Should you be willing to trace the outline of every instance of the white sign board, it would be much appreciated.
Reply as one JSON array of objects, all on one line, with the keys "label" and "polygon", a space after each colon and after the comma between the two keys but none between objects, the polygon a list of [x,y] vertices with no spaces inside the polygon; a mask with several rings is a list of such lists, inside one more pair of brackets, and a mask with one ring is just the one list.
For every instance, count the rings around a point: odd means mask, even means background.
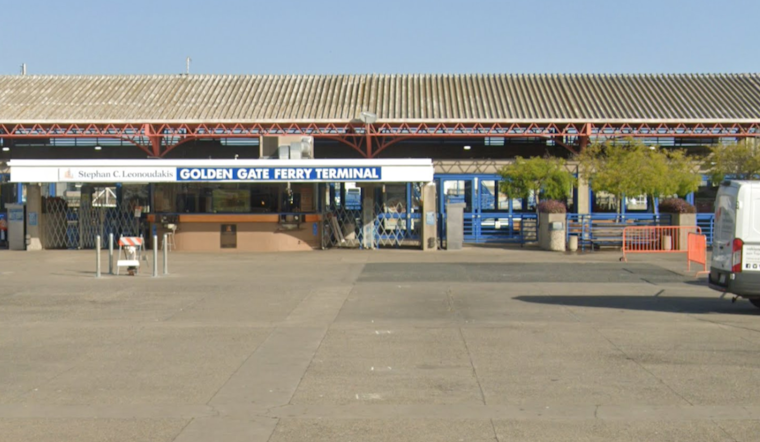
[{"label": "white sign board", "polygon": [[82,167],[66,167],[62,168],[58,168],[58,182],[172,182],[176,181],[176,168],[168,168],[164,167],[152,168],[142,167],[120,168]]},{"label": "white sign board", "polygon": [[223,160],[125,160],[100,161],[88,160],[72,161],[68,160],[54,161],[17,160],[10,162],[11,182],[63,182],[86,183],[157,183],[180,182],[380,182],[429,182],[433,180],[434,169],[431,160]]}]

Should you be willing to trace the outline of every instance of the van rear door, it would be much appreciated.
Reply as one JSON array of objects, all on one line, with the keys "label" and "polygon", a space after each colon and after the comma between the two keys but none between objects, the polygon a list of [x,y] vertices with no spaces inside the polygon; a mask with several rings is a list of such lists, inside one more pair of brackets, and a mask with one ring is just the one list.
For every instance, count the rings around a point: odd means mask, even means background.
[{"label": "van rear door", "polygon": [[719,189],[716,199],[715,206],[715,219],[712,258],[711,267],[715,269],[730,272],[732,267],[732,244],[736,231],[736,206],[739,187],[735,184],[722,184]]}]

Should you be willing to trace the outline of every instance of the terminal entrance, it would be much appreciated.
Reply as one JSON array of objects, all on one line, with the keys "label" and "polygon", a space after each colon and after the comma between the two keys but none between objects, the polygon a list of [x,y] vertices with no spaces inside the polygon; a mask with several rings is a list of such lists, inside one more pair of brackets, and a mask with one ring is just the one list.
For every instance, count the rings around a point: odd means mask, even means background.
[{"label": "terminal entrance", "polygon": [[510,198],[499,189],[501,177],[497,175],[483,174],[474,175],[465,174],[461,175],[436,175],[436,184],[439,191],[438,195],[439,227],[441,238],[445,242],[447,205],[451,203],[464,203],[464,241],[468,243],[523,243],[536,241],[536,220],[535,205],[528,199]]},{"label": "terminal entrance", "polygon": [[[326,203],[321,206],[326,208],[322,216],[324,229],[322,237],[322,248],[361,248],[371,244],[375,247],[421,247],[421,227],[422,206],[421,195],[422,183],[392,183],[369,187],[363,186],[359,187],[354,183],[328,183],[325,190]],[[370,213],[366,213],[364,208],[371,208]]]},{"label": "terminal entrance", "polygon": [[422,188],[433,180],[434,169],[430,160],[258,160],[221,160],[57,160],[53,161],[15,160],[10,163],[12,181],[30,190],[25,204],[28,250],[93,248],[97,237],[148,237],[170,235],[177,250],[186,251],[246,250],[251,251],[289,251],[336,247],[361,248],[396,247],[435,248],[435,192],[428,197],[428,223],[422,224]]}]

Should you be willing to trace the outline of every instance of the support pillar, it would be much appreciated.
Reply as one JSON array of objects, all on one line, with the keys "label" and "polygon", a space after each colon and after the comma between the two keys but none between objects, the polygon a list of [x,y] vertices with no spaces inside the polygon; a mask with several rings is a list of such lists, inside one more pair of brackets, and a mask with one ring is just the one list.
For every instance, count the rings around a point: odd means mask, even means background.
[{"label": "support pillar", "polygon": [[422,192],[422,251],[436,251],[438,247],[437,240],[437,212],[436,208],[437,197],[436,186],[433,182],[423,185]]},{"label": "support pillar", "polygon": [[580,136],[578,141],[579,147],[579,152],[583,152],[588,145],[591,139],[587,136]]},{"label": "support pillar", "polygon": [[361,185],[363,191],[362,208],[362,247],[365,249],[375,249],[377,248],[375,240],[375,192],[377,185],[373,184]]},{"label": "support pillar", "polygon": [[27,190],[26,213],[26,234],[28,238],[27,250],[32,251],[37,251],[42,250],[41,233],[42,230],[40,224],[42,218],[41,214],[42,208],[41,184],[27,184]]},{"label": "support pillar", "polygon": [[579,174],[577,185],[577,214],[589,214],[591,208],[590,193],[589,184],[587,180]]}]

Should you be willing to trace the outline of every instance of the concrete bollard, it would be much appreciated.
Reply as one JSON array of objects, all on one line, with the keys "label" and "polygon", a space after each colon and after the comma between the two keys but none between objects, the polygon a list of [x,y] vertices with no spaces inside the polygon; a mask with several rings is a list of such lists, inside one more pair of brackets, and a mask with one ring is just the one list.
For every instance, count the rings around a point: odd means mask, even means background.
[{"label": "concrete bollard", "polygon": [[168,274],[168,256],[167,243],[168,235],[164,233],[163,238],[163,274],[166,275]]},{"label": "concrete bollard", "polygon": [[113,243],[114,237],[113,233],[109,233],[109,274],[113,276],[113,258],[114,250]]},{"label": "concrete bollard", "polygon": [[101,276],[101,236],[97,234],[96,239],[96,278],[100,278]]},{"label": "concrete bollard", "polygon": [[158,239],[157,235],[153,235],[152,250],[153,248],[153,277],[157,277],[158,275]]}]

